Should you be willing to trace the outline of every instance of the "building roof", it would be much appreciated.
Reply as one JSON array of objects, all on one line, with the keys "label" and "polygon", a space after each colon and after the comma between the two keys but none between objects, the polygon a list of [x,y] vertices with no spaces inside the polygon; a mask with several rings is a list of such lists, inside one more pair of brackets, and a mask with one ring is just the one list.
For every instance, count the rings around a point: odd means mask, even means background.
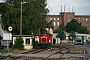
[{"label": "building roof", "polygon": [[[33,37],[33,35],[22,35],[22,37]],[[14,37],[19,37],[21,35],[11,35]]]},{"label": "building roof", "polygon": [[46,15],[49,16],[54,16],[52,17],[59,16],[60,18],[60,15]]},{"label": "building roof", "polygon": [[75,15],[75,17],[90,17],[90,15]]}]

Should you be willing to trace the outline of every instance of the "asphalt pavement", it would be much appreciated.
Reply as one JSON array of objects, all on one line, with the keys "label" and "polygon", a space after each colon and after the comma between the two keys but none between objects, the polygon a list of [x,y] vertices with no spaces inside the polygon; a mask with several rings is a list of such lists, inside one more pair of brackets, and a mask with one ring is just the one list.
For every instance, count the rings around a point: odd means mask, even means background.
[{"label": "asphalt pavement", "polygon": [[15,56],[23,56],[34,57],[38,57],[51,58],[60,58],[73,57],[81,57],[90,59],[90,54],[53,54],[55,55],[47,54],[10,54],[6,53],[8,54],[0,54],[0,56],[10,56],[8,55]]},{"label": "asphalt pavement", "polygon": [[87,54],[90,54],[90,45],[86,44],[82,45],[76,45],[74,46],[85,48],[87,52]]}]

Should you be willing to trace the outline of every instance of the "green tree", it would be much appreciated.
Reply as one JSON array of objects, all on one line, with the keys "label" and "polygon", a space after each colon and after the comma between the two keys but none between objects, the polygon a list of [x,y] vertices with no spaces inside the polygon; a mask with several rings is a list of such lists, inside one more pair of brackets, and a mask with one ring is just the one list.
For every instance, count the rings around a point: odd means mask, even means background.
[{"label": "green tree", "polygon": [[[22,9],[23,7],[22,12],[22,34],[31,34],[33,31],[33,34],[37,34],[39,32],[39,28],[42,33],[46,32],[45,31],[46,23],[45,17],[46,19],[46,15],[48,12],[49,11],[46,7],[47,3],[46,5],[46,0],[23,0],[27,2],[28,3],[21,5],[23,6]],[[19,34],[20,30],[20,1],[22,0],[8,0],[8,3],[10,4],[5,3],[1,3],[0,6],[0,13],[2,13],[2,16],[3,26],[5,30],[8,30],[8,26],[12,26],[13,28],[13,34],[16,34],[14,35]],[[13,4],[10,3],[14,2],[13,3]]]},{"label": "green tree", "polygon": [[80,33],[87,34],[89,34],[89,29],[88,31],[87,27],[82,26],[80,30]]},{"label": "green tree", "polygon": [[71,41],[73,42],[75,36],[75,32],[71,31],[69,35]]},{"label": "green tree", "polygon": [[64,40],[65,38],[65,33],[64,35],[65,28],[63,24],[61,24],[57,30],[58,36],[60,39],[60,40]]},{"label": "green tree", "polygon": [[36,42],[34,37],[32,41],[33,48],[38,48],[38,42],[37,40]]},{"label": "green tree", "polygon": [[20,15],[19,17],[20,13],[18,8],[14,8],[14,7],[9,5],[6,3],[0,3],[0,13],[2,14],[2,18],[3,28],[4,30],[8,31],[8,27],[11,26],[13,27],[13,34],[19,34],[19,30],[20,26],[18,25],[20,25],[19,20],[20,22]]},{"label": "green tree", "polygon": [[66,26],[64,27],[66,27],[66,31],[69,32],[73,31],[76,32],[80,31],[81,24],[78,22],[76,21],[78,20],[73,19],[69,22],[68,22]]},{"label": "green tree", "polygon": [[88,33],[89,33],[89,32],[86,27],[82,26],[83,25],[76,20],[77,19],[72,19],[70,22],[69,21],[65,27],[66,31],[69,33],[73,31],[73,32],[84,33],[82,34]]},{"label": "green tree", "polygon": [[16,49],[23,50],[24,48],[23,42],[24,44],[23,38],[19,37],[17,37],[15,41],[14,48]]}]

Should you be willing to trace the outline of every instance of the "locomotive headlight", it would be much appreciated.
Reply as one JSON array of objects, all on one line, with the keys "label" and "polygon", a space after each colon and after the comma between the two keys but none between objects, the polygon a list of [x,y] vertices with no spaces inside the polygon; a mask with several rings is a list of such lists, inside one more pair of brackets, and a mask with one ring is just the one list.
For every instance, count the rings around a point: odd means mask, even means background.
[{"label": "locomotive headlight", "polygon": [[42,38],[42,42],[46,42],[46,38]]}]

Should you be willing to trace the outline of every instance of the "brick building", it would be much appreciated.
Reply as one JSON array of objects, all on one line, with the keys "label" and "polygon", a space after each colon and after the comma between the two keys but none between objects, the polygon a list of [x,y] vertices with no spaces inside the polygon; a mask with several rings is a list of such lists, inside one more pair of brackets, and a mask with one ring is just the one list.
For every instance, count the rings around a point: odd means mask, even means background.
[{"label": "brick building", "polygon": [[88,30],[90,30],[90,15],[75,15],[75,12],[61,12],[60,15],[47,15],[46,20],[47,22],[48,20],[48,22],[52,20],[52,23],[54,27],[54,30],[56,30],[59,26],[62,22],[64,25],[64,26],[73,19],[75,19],[79,22],[82,23],[83,26],[87,27]]}]

